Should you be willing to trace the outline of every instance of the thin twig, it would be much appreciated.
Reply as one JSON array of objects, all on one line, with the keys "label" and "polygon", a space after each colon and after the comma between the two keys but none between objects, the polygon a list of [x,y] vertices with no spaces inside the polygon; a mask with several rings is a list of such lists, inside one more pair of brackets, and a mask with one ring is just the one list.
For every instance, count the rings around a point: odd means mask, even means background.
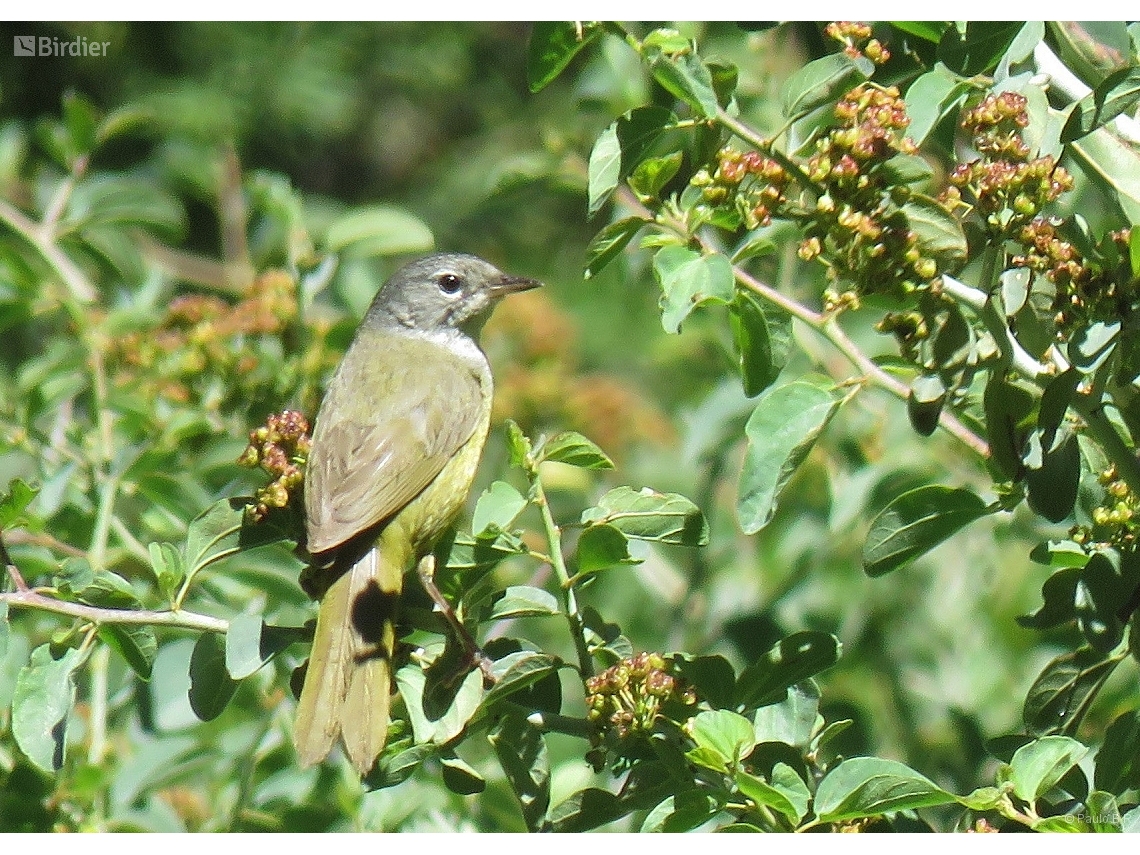
[{"label": "thin twig", "polygon": [[[16,573],[13,577],[18,587],[16,592],[0,593],[0,601],[16,607],[29,608],[75,617],[89,621],[96,625],[112,624],[123,625],[150,625],[213,632],[223,634],[228,631],[229,623],[223,619],[186,611],[166,611],[132,610],[103,608],[55,599],[27,588],[26,584],[19,590],[23,581]],[[13,575],[13,566],[9,564],[8,573]]]},{"label": "thin twig", "polygon": [[38,225],[5,200],[0,199],[0,221],[4,222],[14,231],[35,247],[41,255],[57,272],[74,299],[82,303],[90,303],[96,301],[97,293],[81,269],[45,234]]}]

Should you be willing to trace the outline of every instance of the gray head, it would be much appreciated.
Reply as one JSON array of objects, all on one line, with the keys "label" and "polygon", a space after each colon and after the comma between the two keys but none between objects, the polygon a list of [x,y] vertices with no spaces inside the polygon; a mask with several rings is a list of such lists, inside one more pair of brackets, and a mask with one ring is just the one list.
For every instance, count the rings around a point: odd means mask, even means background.
[{"label": "gray head", "polygon": [[443,329],[459,329],[475,335],[497,300],[510,293],[538,287],[541,283],[533,279],[506,275],[489,263],[475,256],[463,254],[440,253],[416,260],[399,269],[382,287],[368,310],[365,322],[424,331]]}]

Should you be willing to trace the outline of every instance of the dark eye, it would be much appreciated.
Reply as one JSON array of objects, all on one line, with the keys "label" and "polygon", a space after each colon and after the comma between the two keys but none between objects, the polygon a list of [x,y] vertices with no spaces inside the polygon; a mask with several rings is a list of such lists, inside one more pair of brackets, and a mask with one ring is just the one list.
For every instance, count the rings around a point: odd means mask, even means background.
[{"label": "dark eye", "polygon": [[454,294],[460,291],[463,284],[462,280],[459,276],[452,274],[445,274],[439,277],[438,282],[440,290],[446,294]]}]

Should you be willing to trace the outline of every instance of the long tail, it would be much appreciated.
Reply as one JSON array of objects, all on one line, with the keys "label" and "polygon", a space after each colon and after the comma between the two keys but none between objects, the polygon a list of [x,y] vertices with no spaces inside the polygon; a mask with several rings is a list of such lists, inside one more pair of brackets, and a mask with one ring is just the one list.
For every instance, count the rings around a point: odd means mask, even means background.
[{"label": "long tail", "polygon": [[332,584],[321,601],[313,646],[296,714],[294,740],[301,764],[308,767],[326,758],[339,734],[353,766],[363,775],[370,770],[384,747],[389,722],[395,607],[401,591],[406,556],[397,544],[384,536]]}]

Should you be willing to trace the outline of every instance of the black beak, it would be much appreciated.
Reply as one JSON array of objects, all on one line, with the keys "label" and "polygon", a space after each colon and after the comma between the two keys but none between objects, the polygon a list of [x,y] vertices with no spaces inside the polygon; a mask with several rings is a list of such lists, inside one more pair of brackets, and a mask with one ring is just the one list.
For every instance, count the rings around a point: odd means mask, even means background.
[{"label": "black beak", "polygon": [[541,282],[533,278],[504,275],[500,280],[492,285],[491,289],[493,296],[504,296],[508,294],[530,290],[543,286]]}]

